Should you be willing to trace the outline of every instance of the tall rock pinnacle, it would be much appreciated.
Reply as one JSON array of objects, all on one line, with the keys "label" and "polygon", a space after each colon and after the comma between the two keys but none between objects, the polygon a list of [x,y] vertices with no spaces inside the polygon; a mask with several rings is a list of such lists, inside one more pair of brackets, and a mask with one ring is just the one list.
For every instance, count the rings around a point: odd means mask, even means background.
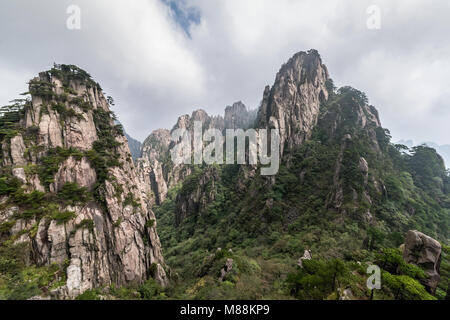
[{"label": "tall rock pinnacle", "polygon": [[329,77],[326,66],[322,63],[321,58],[316,50],[310,50],[307,52],[300,52],[296,54],[285,64],[281,68],[276,77],[274,84],[271,88],[268,85],[265,89],[261,106],[258,113],[257,122],[257,127],[264,128],[275,128],[280,130],[280,150],[281,154],[292,149],[300,144],[309,137],[312,130],[317,122],[320,109],[320,103],[328,99],[328,92],[326,88],[326,83]]},{"label": "tall rock pinnacle", "polygon": [[114,117],[99,85],[84,71],[74,66],[60,65],[30,81],[31,99],[22,106],[20,119],[10,136],[2,137],[2,168],[7,184],[13,185],[2,198],[3,205],[0,210],[0,222],[7,222],[10,227],[1,237],[6,237],[12,244],[25,246],[30,263],[38,265],[57,265],[66,267],[65,284],[54,290],[51,294],[59,298],[72,298],[89,289],[115,284],[140,283],[152,276],[163,285],[168,284],[153,212],[148,208],[139,188],[139,182],[122,127],[114,124]]}]

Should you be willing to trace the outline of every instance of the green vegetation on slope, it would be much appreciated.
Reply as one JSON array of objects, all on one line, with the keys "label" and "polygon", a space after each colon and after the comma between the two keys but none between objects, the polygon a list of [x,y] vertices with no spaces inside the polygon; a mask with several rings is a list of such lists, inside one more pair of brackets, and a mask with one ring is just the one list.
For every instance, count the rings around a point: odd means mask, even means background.
[{"label": "green vegetation on slope", "polygon": [[[179,201],[198,189],[202,175],[210,175],[211,167],[200,167],[179,186],[170,190],[166,201],[153,209],[157,215],[158,227],[166,261],[173,271],[175,281],[168,295],[177,298],[234,298],[243,299],[292,297],[311,299],[333,299],[338,297],[337,291],[349,287],[357,299],[370,299],[372,294],[365,286],[367,276],[364,262],[373,262],[389,248],[397,248],[403,241],[406,230],[417,229],[445,243],[448,238],[450,215],[449,197],[450,179],[441,159],[433,149],[422,146],[405,153],[401,146],[390,144],[389,132],[369,122],[366,127],[357,126],[359,112],[377,112],[372,106],[361,107],[368,103],[364,94],[352,88],[344,87],[330,95],[329,101],[321,107],[321,117],[311,139],[298,148],[290,157],[289,163],[283,162],[273,184],[271,178],[256,175],[251,179],[242,179],[244,172],[252,169],[233,165],[215,168],[220,178],[215,180],[206,193],[214,195],[206,207],[190,214],[178,224],[175,217],[179,209]],[[374,294],[373,299],[432,299],[420,283],[420,275],[385,268],[382,273],[385,289]],[[232,280],[218,281],[219,273],[225,262],[221,260],[205,273],[198,272],[210,264],[207,257],[216,255],[217,248],[231,252],[237,268]],[[344,199],[338,209],[333,204],[335,168],[343,149],[339,179]],[[313,260],[305,264],[310,267],[296,271],[297,260],[306,248],[313,252]],[[366,159],[369,167],[367,183],[359,168],[360,158]],[[240,266],[250,260],[260,267],[251,272]],[[352,138],[342,150],[342,141],[347,134]],[[442,283],[449,283],[444,273]],[[395,258],[402,258],[397,252]],[[442,288],[438,298],[443,296]]]}]

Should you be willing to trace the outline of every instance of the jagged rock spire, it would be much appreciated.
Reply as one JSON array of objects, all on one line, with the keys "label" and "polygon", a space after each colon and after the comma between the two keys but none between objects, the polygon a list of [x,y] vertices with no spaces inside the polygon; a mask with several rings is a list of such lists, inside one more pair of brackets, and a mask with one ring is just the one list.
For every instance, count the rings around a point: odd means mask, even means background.
[{"label": "jagged rock spire", "polygon": [[258,113],[257,122],[257,126],[261,128],[275,128],[280,130],[280,152],[288,151],[299,145],[310,136],[311,132],[317,121],[320,109],[320,104],[328,98],[328,92],[326,87],[326,83],[329,78],[328,72],[326,67],[322,62],[320,55],[316,50],[310,50],[307,52],[301,52],[297,53],[285,64],[281,68],[277,75],[274,83],[272,87],[266,86],[261,106]]},{"label": "jagged rock spire", "polygon": [[[24,114],[16,135],[7,141],[2,141],[3,157],[2,171],[8,179],[18,178],[21,183],[16,192],[23,193],[25,198],[30,194],[34,195],[32,211],[24,201],[16,201],[14,196],[2,197],[3,206],[0,211],[0,221],[7,221],[12,225],[8,235],[14,244],[23,244],[27,248],[31,263],[41,266],[54,264],[66,267],[66,284],[58,288],[51,294],[59,298],[73,298],[86,290],[103,286],[144,282],[150,275],[166,286],[167,281],[159,238],[156,232],[155,216],[143,199],[134,165],[121,127],[115,124],[113,115],[99,85],[94,82],[86,72],[74,66],[61,65],[41,74],[30,82],[31,101],[24,109]],[[72,197],[74,192],[68,192],[65,198],[61,198],[61,192],[69,188],[83,195],[83,199],[67,201],[67,197]]]}]

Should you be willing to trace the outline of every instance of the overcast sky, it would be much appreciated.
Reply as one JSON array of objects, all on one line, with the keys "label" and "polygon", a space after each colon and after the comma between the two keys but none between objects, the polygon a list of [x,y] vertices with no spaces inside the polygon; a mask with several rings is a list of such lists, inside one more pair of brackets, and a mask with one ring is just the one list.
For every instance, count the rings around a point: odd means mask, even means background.
[{"label": "overcast sky", "polygon": [[[49,69],[54,62],[78,65],[90,73],[116,101],[114,110],[130,135],[142,141],[154,129],[172,127],[178,116],[202,108],[213,114],[222,114],[225,107],[240,99],[250,108],[257,108],[262,97],[264,86],[273,83],[277,71],[294,53],[314,48],[319,51],[337,86],[350,85],[367,93],[369,100],[379,109],[383,126],[390,129],[395,140],[433,141],[439,144],[450,144],[450,0],[391,0],[381,1],[347,0],[343,1],[259,0],[195,0],[189,1],[153,0],[114,1],[98,0],[38,0],[0,0],[0,105],[5,104],[26,90],[26,82],[40,71]],[[67,9],[72,3],[81,9],[81,30],[71,30],[66,27]],[[381,29],[367,29],[367,7],[377,5],[381,11]]]}]

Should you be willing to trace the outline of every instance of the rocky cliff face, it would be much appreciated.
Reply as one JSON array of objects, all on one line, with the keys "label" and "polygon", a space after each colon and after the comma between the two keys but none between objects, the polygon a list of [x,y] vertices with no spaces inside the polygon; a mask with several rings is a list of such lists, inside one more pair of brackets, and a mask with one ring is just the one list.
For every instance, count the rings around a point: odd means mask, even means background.
[{"label": "rocky cliff face", "polygon": [[[380,219],[387,220],[397,228],[405,228],[408,219],[415,219],[413,205],[416,201],[407,198],[405,193],[399,192],[399,186],[403,184],[405,189],[420,193],[416,187],[421,186],[415,170],[407,173],[409,159],[390,143],[389,131],[381,127],[380,119],[376,108],[369,104],[366,94],[350,87],[335,88],[326,68],[316,50],[297,53],[282,66],[276,77],[272,88],[267,86],[253,128],[278,128],[281,137],[280,150],[282,157],[281,165],[289,172],[269,177],[262,177],[257,183],[263,193],[273,189],[277,189],[279,184],[285,184],[291,179],[297,181],[297,185],[290,185],[289,188],[298,188],[296,198],[303,199],[287,210],[284,202],[282,212],[287,211],[283,217],[290,221],[300,214],[296,206],[302,206],[303,211],[309,199],[301,196],[314,189],[314,196],[324,200],[323,208],[348,216],[375,227]],[[190,194],[177,195],[177,222],[196,212],[199,213],[207,207],[206,199],[216,200],[210,194],[200,191],[205,189],[205,180],[201,177],[213,177],[208,167],[200,173]],[[233,191],[253,197],[257,195],[251,185],[258,176],[255,169],[241,166],[234,176]],[[232,107],[227,107],[223,121],[223,128],[244,127],[252,122],[246,120],[252,117],[244,112],[244,107],[239,103],[235,103]],[[205,113],[197,111],[191,116],[181,116],[176,127],[191,128],[193,117],[203,120],[207,125],[211,123],[222,125],[222,120],[210,121]],[[386,210],[388,201],[397,201],[399,205],[399,214],[402,218],[393,223],[391,208]],[[253,210],[258,212],[267,211],[270,217],[273,210],[274,197],[269,196],[263,201],[264,207]],[[400,173],[401,181],[392,178]],[[289,192],[283,185],[283,196]],[[185,179],[180,177],[176,183],[182,183]],[[189,169],[185,177],[193,172]],[[435,200],[441,202],[440,196]],[[220,183],[220,177],[216,181]]]},{"label": "rocky cliff face", "polygon": [[31,100],[23,106],[21,119],[15,136],[3,138],[2,145],[3,154],[1,170],[7,184],[15,183],[13,188],[3,193],[0,221],[10,227],[2,229],[2,240],[14,245],[26,245],[30,263],[38,265],[58,265],[66,268],[65,284],[52,291],[51,295],[61,298],[72,298],[88,289],[115,284],[139,283],[153,275],[163,286],[168,283],[154,216],[143,197],[128,145],[120,125],[114,125],[114,117],[99,85],[92,81],[89,75],[77,67],[61,65],[41,74],[30,82]]},{"label": "rocky cliff face", "polygon": [[[300,261],[303,268],[301,278],[312,269],[309,260],[312,252],[321,259],[351,259],[357,257],[354,263],[359,266],[367,258],[372,262],[379,254],[395,262],[391,269],[390,263],[375,262],[387,272],[376,298],[433,299],[420,282],[432,293],[442,297],[442,285],[435,291],[439,276],[439,245],[436,240],[414,233],[406,239],[404,259],[421,267],[430,277],[424,281],[421,270],[412,266],[405,267],[398,247],[402,241],[401,234],[405,233],[413,226],[444,243],[448,238],[449,197],[450,180],[441,160],[434,151],[424,147],[403,152],[402,147],[391,143],[389,131],[382,128],[377,110],[369,104],[365,94],[350,87],[335,88],[317,52],[312,50],[295,54],[280,70],[272,87],[266,88],[254,128],[276,128],[280,130],[282,159],[278,173],[269,177],[258,174],[258,166],[233,165],[171,166],[167,156],[171,146],[169,130],[156,132],[148,139],[147,158],[150,170],[143,176],[154,177],[145,183],[161,205],[154,207],[164,232],[162,240],[167,249],[167,255],[181,271],[189,275],[194,270],[203,270],[196,274],[202,278],[205,274],[203,267],[210,270],[214,255],[222,259],[215,267],[214,278],[223,267],[225,280],[233,279],[227,271],[236,276],[243,261],[230,253],[206,255],[211,249],[227,247],[242,248],[251,252],[269,252],[278,259],[282,255],[292,264],[292,253],[297,259],[299,253],[306,252]],[[194,120],[202,121],[205,128],[215,127],[221,129],[251,126],[251,115],[246,114],[242,105],[237,103],[226,109],[224,118],[211,118],[202,110],[180,117],[174,128],[186,128],[192,132]],[[338,285],[334,290],[318,298],[325,299],[332,297],[344,299],[357,298],[360,293]],[[306,287],[301,298],[316,299]],[[227,268],[226,258],[234,259],[232,267]],[[204,264],[200,263],[201,249],[205,254]],[[242,286],[236,284],[235,289],[240,295]],[[252,280],[247,287],[252,287],[257,283]],[[369,299],[369,295],[363,294],[362,299]]]},{"label": "rocky cliff face", "polygon": [[[379,150],[376,130],[381,127],[377,109],[368,105],[367,98],[357,90],[345,87],[339,92],[344,98],[334,99],[331,103],[327,103],[330,96],[335,97],[333,82],[329,77],[327,69],[316,50],[309,51],[297,53],[282,66],[275,79],[273,86],[265,89],[261,105],[257,112],[248,111],[240,101],[226,107],[224,117],[209,117],[205,111],[201,110],[194,111],[191,117],[187,115],[180,117],[174,128],[187,128],[192,134],[194,121],[202,121],[204,128],[232,129],[243,128],[269,128],[278,129],[280,134],[280,153],[285,155],[284,160],[287,166],[291,164],[290,157],[310,138],[314,131],[321,131],[323,135],[336,140],[336,144],[340,145],[340,152],[335,162],[333,188],[327,197],[329,206],[340,209],[346,196],[358,198],[357,190],[344,188],[345,182],[342,175],[344,156],[352,144],[357,132],[363,131],[371,142],[373,150]],[[161,154],[160,150],[168,157],[169,136],[167,131],[164,143],[168,148],[161,149],[159,139],[153,134],[149,137],[146,150],[143,154],[149,159],[149,163],[140,167],[153,168],[144,177],[157,177],[144,183],[151,186],[156,199],[155,203],[160,204],[165,198],[168,190],[176,184],[167,184],[167,179],[172,175],[172,181],[178,184],[192,173],[192,169],[182,165],[168,170],[160,169],[160,159],[156,159],[152,154]],[[185,195],[177,197],[179,222],[197,209],[206,207],[194,199],[210,199],[210,195],[198,193],[205,187],[200,184],[192,195]],[[364,176],[366,189],[369,183],[368,179],[369,171],[368,163],[363,156],[357,159],[360,164],[360,175]],[[237,186],[244,186],[248,179],[241,173]],[[368,192],[364,191],[362,201],[371,201]],[[365,215],[369,221],[373,215],[368,210]],[[269,177],[270,184],[275,184],[275,177]],[[347,92],[352,98],[344,99]],[[255,173],[255,169],[250,171],[252,177]],[[305,168],[303,176],[307,173]],[[248,173],[245,169],[242,173]]]},{"label": "rocky cliff face", "polygon": [[143,186],[145,186],[145,192],[147,201],[150,205],[163,203],[167,194],[169,178],[167,169],[170,165],[169,153],[168,153],[171,140],[169,130],[161,129],[153,132],[143,143],[142,152],[143,157],[138,159],[136,165],[138,169],[139,178]]},{"label": "rocky cliff face", "polygon": [[326,66],[322,64],[320,56],[316,50],[311,50],[307,52],[300,52],[294,55],[279,71],[272,87],[267,86],[265,89],[261,106],[258,111],[257,122],[257,127],[262,128],[270,128],[279,129],[280,135],[280,149],[281,155],[292,150],[302,144],[302,142],[309,138],[313,129],[317,122],[320,110],[320,104],[328,98],[327,82],[328,78],[328,72]]},{"label": "rocky cliff face", "polygon": [[[186,115],[180,116],[171,131],[164,129],[160,129],[155,131],[144,141],[142,149],[142,158],[138,159],[137,164],[138,171],[141,183],[145,186],[145,192],[149,205],[160,204],[166,199],[168,190],[183,181],[192,173],[192,167],[184,165],[174,165],[170,156],[170,150],[175,146],[171,139],[171,133],[177,129],[186,129],[190,134],[193,140],[194,125],[195,121],[201,122],[203,130],[212,129],[217,129],[223,132],[227,129],[246,129],[253,126],[256,116],[256,110],[247,110],[246,106],[241,102],[236,102],[231,106],[227,106],[225,110],[224,117],[220,116],[210,116],[205,111],[200,109],[193,112],[192,115]],[[182,205],[182,217],[193,208],[196,203],[193,199],[190,205],[186,203]],[[201,197],[199,194],[195,199]]]}]

